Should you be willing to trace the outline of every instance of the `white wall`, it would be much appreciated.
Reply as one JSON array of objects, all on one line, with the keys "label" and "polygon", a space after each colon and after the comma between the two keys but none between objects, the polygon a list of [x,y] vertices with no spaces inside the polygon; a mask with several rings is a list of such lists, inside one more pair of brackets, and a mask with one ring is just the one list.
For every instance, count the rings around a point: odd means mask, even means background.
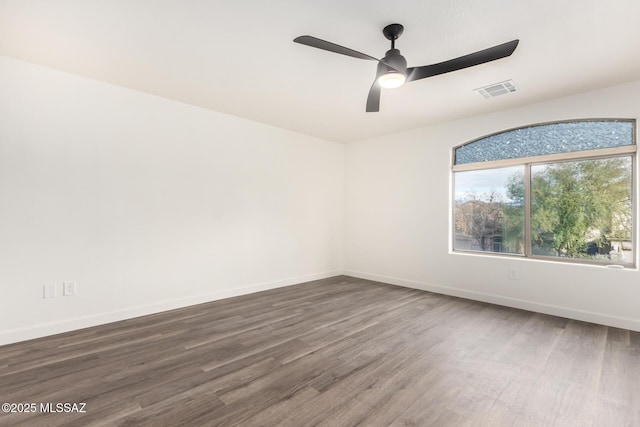
[{"label": "white wall", "polygon": [[[6,58],[0,57],[0,302],[0,344],[11,342],[253,291],[335,275],[342,272],[344,157],[344,146]],[[77,296],[42,299],[43,283],[77,280]]]},{"label": "white wall", "polygon": [[[489,133],[538,122],[587,117],[640,117],[640,81],[538,104],[346,145],[336,144],[6,58],[0,57],[0,338],[2,344],[215,299],[345,273],[371,279],[640,330],[640,273],[636,270],[610,270],[600,267],[449,253],[451,147]],[[43,300],[42,284],[77,280],[78,295]],[[506,270],[517,267],[519,280],[509,280]]]},{"label": "white wall", "polygon": [[[640,117],[640,81],[546,102],[470,118],[404,133],[349,144],[346,148],[346,219],[345,262],[346,274],[449,294],[461,296],[616,326],[640,330],[640,274],[638,270],[613,270],[598,266],[575,265],[498,257],[458,254],[450,253],[450,168],[452,147],[484,135],[515,127],[542,122],[577,118]],[[519,276],[518,280],[508,280],[509,267],[517,268]]]}]

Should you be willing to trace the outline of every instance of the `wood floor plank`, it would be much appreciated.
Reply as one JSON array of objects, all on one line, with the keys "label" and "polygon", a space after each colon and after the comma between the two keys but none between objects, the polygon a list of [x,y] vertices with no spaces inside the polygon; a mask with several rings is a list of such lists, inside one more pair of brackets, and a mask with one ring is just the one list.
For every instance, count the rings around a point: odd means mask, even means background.
[{"label": "wood floor plank", "polygon": [[341,276],[223,300],[0,347],[0,403],[86,402],[86,413],[0,413],[0,426],[346,426],[640,426],[640,333],[602,326],[349,277]]}]

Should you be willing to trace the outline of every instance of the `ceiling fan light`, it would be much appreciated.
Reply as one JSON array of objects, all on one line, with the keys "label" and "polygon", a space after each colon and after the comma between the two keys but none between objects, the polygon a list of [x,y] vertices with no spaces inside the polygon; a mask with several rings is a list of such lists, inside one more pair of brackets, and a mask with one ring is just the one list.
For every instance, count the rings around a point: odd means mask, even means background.
[{"label": "ceiling fan light", "polygon": [[391,72],[381,75],[378,79],[378,84],[383,88],[390,89],[399,87],[403,85],[406,79],[405,75],[399,72]]}]

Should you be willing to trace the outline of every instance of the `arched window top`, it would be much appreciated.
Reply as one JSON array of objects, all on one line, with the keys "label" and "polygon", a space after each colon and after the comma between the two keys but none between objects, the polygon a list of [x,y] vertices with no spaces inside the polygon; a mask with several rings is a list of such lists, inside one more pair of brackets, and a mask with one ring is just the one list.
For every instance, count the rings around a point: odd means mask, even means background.
[{"label": "arched window top", "polygon": [[484,137],[470,142],[455,148],[454,165],[458,165],[538,156],[633,145],[634,141],[634,120],[608,119],[599,120],[584,120],[541,124],[514,129]]}]

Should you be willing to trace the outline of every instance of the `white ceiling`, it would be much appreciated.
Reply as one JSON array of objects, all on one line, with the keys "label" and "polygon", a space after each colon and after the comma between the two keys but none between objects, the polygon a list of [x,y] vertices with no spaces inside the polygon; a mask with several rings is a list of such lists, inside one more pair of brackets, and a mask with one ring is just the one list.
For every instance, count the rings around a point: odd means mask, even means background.
[{"label": "white ceiling", "polygon": [[[427,1],[367,0],[0,0],[0,54],[110,83],[334,141],[348,142],[529,103],[640,78],[640,0],[433,0]],[[411,66],[432,64],[518,38],[521,43],[511,57],[463,70],[410,83],[396,90],[383,90],[380,113],[365,113],[366,96],[375,76],[376,64],[292,43],[294,37],[308,34],[381,58],[390,46],[380,30],[393,21],[405,25],[405,32],[396,44]],[[513,78],[518,92],[486,100],[472,89]]]}]

